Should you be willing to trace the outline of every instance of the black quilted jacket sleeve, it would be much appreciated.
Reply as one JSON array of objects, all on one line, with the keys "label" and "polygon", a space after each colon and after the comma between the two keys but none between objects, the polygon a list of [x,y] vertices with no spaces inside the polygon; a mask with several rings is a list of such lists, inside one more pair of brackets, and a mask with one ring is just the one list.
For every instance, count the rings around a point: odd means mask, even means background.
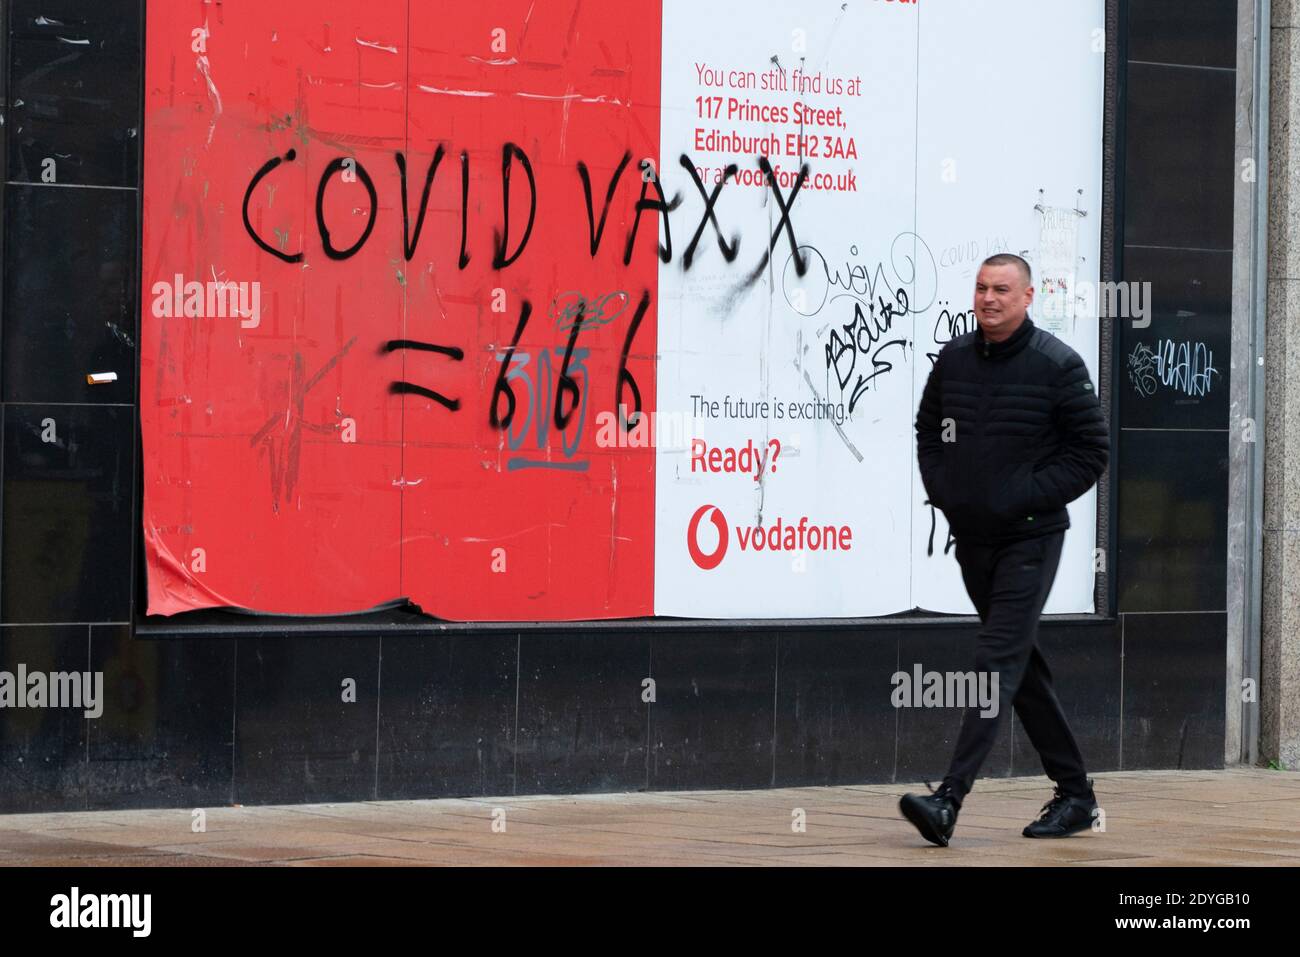
[{"label": "black quilted jacket sleeve", "polygon": [[1044,511],[1060,508],[1084,494],[1099,478],[1107,467],[1110,445],[1107,425],[1096,393],[1083,360],[1073,352],[1061,369],[1055,383],[1055,413],[1060,443],[1055,453],[1036,467],[1034,477],[1037,502],[1033,506]]},{"label": "black quilted jacket sleeve", "polygon": [[931,371],[923,391],[915,424],[917,443],[919,471],[930,502],[939,508],[943,504],[935,498],[938,491],[936,474],[943,457],[941,436],[942,426],[940,419],[940,390],[942,379],[942,366],[943,358],[942,353]]}]

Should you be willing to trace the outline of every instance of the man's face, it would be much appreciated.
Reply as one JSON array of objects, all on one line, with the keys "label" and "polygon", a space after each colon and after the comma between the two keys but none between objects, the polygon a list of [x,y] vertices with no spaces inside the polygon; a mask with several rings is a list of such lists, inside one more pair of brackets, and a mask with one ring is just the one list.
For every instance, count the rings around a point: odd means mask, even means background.
[{"label": "man's face", "polygon": [[991,266],[987,265],[981,268],[977,277],[974,301],[976,315],[985,338],[991,342],[998,342],[1010,336],[1021,324],[1033,299],[1033,288],[1026,281],[1019,268],[1014,265]]}]

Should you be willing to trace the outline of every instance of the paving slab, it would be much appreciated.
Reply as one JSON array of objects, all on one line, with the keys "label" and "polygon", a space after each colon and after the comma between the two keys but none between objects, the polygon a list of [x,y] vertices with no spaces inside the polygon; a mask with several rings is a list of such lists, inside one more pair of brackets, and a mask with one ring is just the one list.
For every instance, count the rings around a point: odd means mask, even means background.
[{"label": "paving slab", "polygon": [[[1019,832],[1051,796],[1050,782],[1040,777],[983,779],[965,801],[951,847],[938,849],[924,842],[898,814],[897,801],[904,792],[926,792],[919,782],[760,790],[475,797],[459,799],[205,809],[205,830],[194,833],[192,809],[78,812],[0,816],[0,866],[286,866],[305,867],[442,866],[1171,866],[1300,866],[1300,773],[1232,767],[1221,771],[1114,772],[1094,775],[1096,794],[1105,813],[1105,829],[1057,841],[1026,841]],[[505,832],[493,829],[496,809],[504,809]],[[794,828],[796,807],[803,810],[802,828]]]}]

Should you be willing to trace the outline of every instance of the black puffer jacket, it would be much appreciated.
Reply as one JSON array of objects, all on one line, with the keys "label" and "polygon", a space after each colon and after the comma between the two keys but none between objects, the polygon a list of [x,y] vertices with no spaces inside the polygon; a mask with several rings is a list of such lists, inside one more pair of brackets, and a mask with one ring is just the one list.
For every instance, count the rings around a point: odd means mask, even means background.
[{"label": "black puffer jacket", "polygon": [[927,381],[915,423],[920,473],[931,503],[943,511],[957,541],[997,542],[1032,537],[1070,527],[1066,505],[1086,492],[1105,471],[1109,453],[1108,429],[1084,361],[1072,348],[1026,319],[1013,335],[1002,343],[988,343],[978,329],[944,345]]}]

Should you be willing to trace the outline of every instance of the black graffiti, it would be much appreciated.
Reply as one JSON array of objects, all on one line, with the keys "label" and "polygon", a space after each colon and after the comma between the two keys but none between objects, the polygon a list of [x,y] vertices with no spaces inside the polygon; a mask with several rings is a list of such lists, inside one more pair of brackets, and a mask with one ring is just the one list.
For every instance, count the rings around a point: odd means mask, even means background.
[{"label": "black graffiti", "polygon": [[807,179],[809,172],[808,164],[804,163],[792,189],[788,201],[783,197],[767,157],[762,155],[759,159],[759,167],[766,176],[773,192],[781,214],[768,246],[763,255],[762,259],[749,278],[751,282],[757,279],[763,272],[778,241],[779,236],[783,228],[787,232],[797,276],[804,277],[808,267],[807,260],[802,256],[789,218],[791,208],[797,195]]},{"label": "black graffiti", "polygon": [[[654,211],[663,217],[665,244],[658,244],[658,255],[664,263],[670,262],[672,255],[671,228],[668,214],[679,206],[683,200],[679,192],[670,203],[667,201],[658,177],[653,174],[648,178],[643,178],[640,196],[636,205],[636,213],[633,224],[628,236],[623,261],[625,266],[630,264],[636,237],[643,213],[647,211]],[[647,191],[652,185],[658,196],[657,200],[646,199]],[[643,160],[643,170],[648,168]]]},{"label": "black graffiti", "polygon": [[580,160],[577,164],[578,173],[582,181],[589,229],[589,244],[591,257],[595,258],[606,225],[608,214],[621,176],[633,156],[629,149],[624,155],[609,183],[598,227],[595,222],[590,177],[586,164]]},{"label": "black graffiti", "polygon": [[290,148],[283,158],[278,156],[267,161],[254,175],[250,182],[243,199],[242,216],[244,227],[255,243],[265,251],[288,263],[296,263],[303,261],[304,255],[301,251],[295,254],[285,254],[264,241],[253,228],[249,216],[249,206],[254,190],[260,182],[283,162],[293,162],[296,158],[296,151]]},{"label": "black graffiti", "polygon": [[[936,508],[927,498],[923,504],[930,507],[930,527],[926,550],[927,557],[933,557],[934,553],[934,540],[936,529]],[[950,528],[946,536],[946,541],[942,553],[946,556],[955,545],[955,541]]]},{"label": "black graffiti", "polygon": [[[501,363],[489,406],[489,423],[493,428],[505,430],[509,428],[517,408],[517,400],[506,374],[510,368],[512,359],[532,312],[531,301],[523,300],[520,318],[510,344]],[[505,417],[498,416],[498,402],[504,393],[508,406]]]},{"label": "black graffiti", "polygon": [[[580,306],[577,314],[570,326],[570,333],[563,356],[558,381],[556,385],[554,407],[554,421],[556,428],[562,432],[567,426],[581,398],[578,383],[569,373],[569,367],[578,336],[581,330],[584,315],[583,306]],[[571,395],[572,403],[568,410],[564,409],[564,398],[566,394]]]},{"label": "black graffiti", "polygon": [[[893,363],[879,358],[882,352],[892,346],[901,346],[905,350],[909,343],[905,337],[882,342],[884,336],[890,332],[895,318],[909,314],[909,305],[906,290],[901,287],[895,290],[893,303],[880,296],[876,302],[864,302],[854,296],[854,319],[840,327],[846,334],[842,337],[837,330],[832,330],[825,352],[828,370],[833,370],[842,394],[856,373],[857,377],[848,404],[848,412],[852,413],[859,399],[875,379],[893,370]],[[857,369],[859,356],[866,358],[869,352],[872,371],[867,375]],[[843,366],[847,356],[847,369]]]},{"label": "black graffiti", "polygon": [[[964,334],[976,330],[977,324],[974,310],[952,312],[944,301],[938,304],[942,307],[937,317],[933,332],[934,341],[940,347]],[[938,353],[926,353],[932,365],[937,363]]]},{"label": "black graffiti", "polygon": [[679,162],[688,172],[705,203],[704,214],[683,256],[682,265],[687,272],[691,267],[696,247],[702,237],[705,227],[711,222],[715,231],[719,248],[726,262],[731,263],[737,258],[740,242],[740,235],[735,235],[730,246],[726,242],[718,222],[714,208],[721,191],[727,180],[738,172],[738,166],[733,163],[728,165],[724,171],[721,179],[715,186],[711,194],[706,194],[704,185],[694,165],[686,155],[682,154]]},{"label": "black graffiti", "polygon": [[[531,163],[523,150],[513,143],[507,143],[503,146],[502,157],[503,222],[502,230],[498,232],[494,230],[494,240],[495,252],[492,265],[494,269],[500,270],[510,265],[518,259],[526,246],[531,235],[535,220],[537,204],[536,182]],[[513,254],[506,256],[509,240],[510,206],[510,177],[515,155],[519,158],[528,179],[530,194],[528,223],[518,246]]]},{"label": "black graffiti", "polygon": [[[810,264],[811,278],[806,283],[791,284],[790,265],[799,266],[793,254],[787,258],[782,277],[783,290],[787,303],[803,316],[817,315],[828,301],[838,300],[845,293],[870,300],[875,298],[877,288],[883,284],[887,288],[894,285],[914,288],[912,311],[919,314],[931,308],[937,293],[938,272],[933,255],[925,241],[916,233],[906,231],[895,236],[890,245],[890,266],[895,282],[887,281],[884,262],[878,262],[873,268],[846,260],[842,271],[838,265],[833,268],[817,247],[807,244],[798,247]],[[858,247],[852,244],[848,250],[853,257],[858,255]],[[914,255],[906,252],[909,244],[915,249]],[[837,287],[847,292],[832,295]]]},{"label": "black graffiti", "polygon": [[410,230],[409,221],[406,161],[403,153],[399,151],[394,155],[400,173],[403,222],[403,245],[405,261],[409,262],[413,258],[424,223],[432,185],[437,170],[444,154],[443,146],[439,144],[427,172],[413,236]]},{"label": "black graffiti", "polygon": [[[318,229],[324,251],[329,258],[336,260],[345,260],[356,254],[364,245],[373,230],[377,215],[377,193],[373,181],[364,167],[356,160],[341,157],[335,159],[328,164],[320,179],[317,192],[315,208]],[[339,250],[333,246],[324,216],[324,198],[329,180],[335,173],[348,168],[348,163],[352,163],[356,175],[366,188],[369,198],[369,216],[365,230],[354,245],[345,250]]]},{"label": "black graffiti", "polygon": [[[398,339],[386,341],[382,351],[386,353],[404,350],[426,351],[446,356],[456,361],[462,361],[464,357],[463,350],[458,347],[441,345],[406,339]],[[394,394],[414,394],[433,400],[453,412],[458,411],[460,407],[459,399],[452,399],[434,390],[403,380],[390,383],[390,392]]]},{"label": "black graffiti", "polygon": [[[332,158],[318,180],[314,214],[323,251],[330,260],[348,260],[362,249],[373,232],[378,218],[378,194],[370,173],[352,156]],[[503,146],[501,173],[503,203],[500,229],[493,227],[493,270],[503,270],[516,262],[527,247],[536,223],[538,208],[538,185],[531,160],[522,148],[510,141]],[[352,174],[363,184],[369,197],[368,220],[360,237],[345,250],[335,247],[325,217],[325,197],[330,180],[341,171],[347,181]],[[743,282],[752,283],[763,274],[783,233],[787,237],[797,275],[803,276],[810,265],[797,241],[792,216],[795,201],[811,171],[805,162],[787,196],[779,185],[767,156],[759,156],[758,166],[774,195],[780,215],[760,260]],[[630,265],[642,219],[648,211],[662,220],[664,242],[657,245],[658,258],[665,263],[672,262],[671,214],[683,204],[682,194],[678,191],[670,202],[650,160],[642,160],[642,184],[622,256],[624,265]],[[690,270],[706,228],[712,225],[721,254],[728,264],[737,260],[740,236],[725,239],[715,211],[722,188],[738,171],[738,165],[730,163],[711,192],[707,192],[692,160],[683,152],[678,161],[687,170],[705,206],[682,260],[683,270]],[[424,226],[436,174],[446,149],[440,143],[428,167],[412,228],[406,155],[399,151],[395,155],[401,190],[403,255],[408,262],[414,257]],[[599,221],[595,215],[590,172],[585,162],[576,163],[587,217],[589,253],[594,259],[599,249],[615,196],[632,154],[625,151],[608,185]],[[284,253],[265,240],[253,227],[248,211],[257,186],[283,163],[297,160],[292,148],[285,155],[271,158],[252,176],[243,198],[242,218],[247,233],[258,247],[287,263],[303,262],[304,252]],[[526,224],[514,250],[510,251],[512,209],[510,183],[516,162],[527,177],[529,198]],[[468,248],[469,153],[461,150],[461,231],[457,268],[464,270],[472,258]]]},{"label": "black graffiti", "polygon": [[[637,307],[622,348],[616,385],[615,404],[620,424],[625,433],[629,431],[639,423],[642,411],[642,396],[634,377],[627,368],[627,362],[632,342],[648,309],[650,301],[650,290],[645,290]],[[623,393],[625,388],[631,388],[635,401],[632,415],[628,416],[624,413]]]},{"label": "black graffiti", "polygon": [[458,268],[462,270],[467,267],[470,257],[467,251],[467,227],[469,183],[469,157],[467,151],[462,151],[460,156],[461,162],[461,190],[462,194],[461,213],[461,241],[458,259]]}]

